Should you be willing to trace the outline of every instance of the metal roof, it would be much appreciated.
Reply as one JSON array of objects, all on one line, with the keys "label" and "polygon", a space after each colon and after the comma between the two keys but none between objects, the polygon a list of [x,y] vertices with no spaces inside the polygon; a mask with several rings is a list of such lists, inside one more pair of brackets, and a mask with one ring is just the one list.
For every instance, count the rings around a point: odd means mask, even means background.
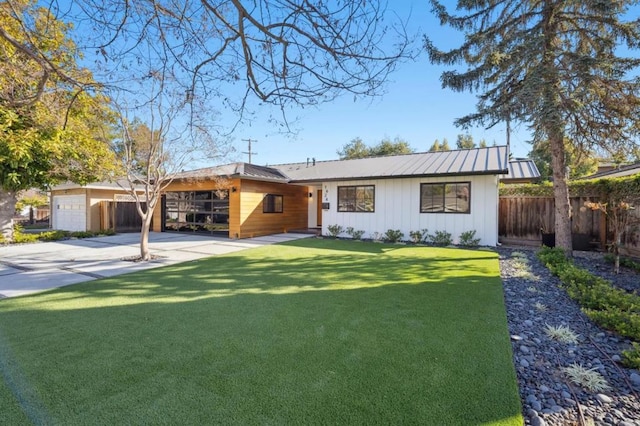
[{"label": "metal roof", "polygon": [[284,182],[288,182],[289,179],[280,171],[273,168],[240,162],[188,171],[180,173],[176,176],[176,179],[205,178],[215,176],[224,176],[230,178],[239,177],[247,179],[266,180]]},{"label": "metal roof", "polygon": [[493,147],[396,155],[349,160],[320,161],[314,162],[274,165],[270,166],[279,170],[289,177],[291,182],[305,182],[383,178],[470,175],[491,174],[495,175],[507,173],[508,165],[508,148],[504,146]]},{"label": "metal roof", "polygon": [[629,165],[623,166],[610,170],[596,173],[592,175],[581,178],[586,179],[611,178],[615,178],[629,176],[634,175],[640,173],[640,163],[637,163]]},{"label": "metal roof", "polygon": [[500,180],[507,183],[511,181],[532,181],[540,178],[540,173],[533,160],[527,159],[516,159],[508,161],[508,173],[499,176]]}]

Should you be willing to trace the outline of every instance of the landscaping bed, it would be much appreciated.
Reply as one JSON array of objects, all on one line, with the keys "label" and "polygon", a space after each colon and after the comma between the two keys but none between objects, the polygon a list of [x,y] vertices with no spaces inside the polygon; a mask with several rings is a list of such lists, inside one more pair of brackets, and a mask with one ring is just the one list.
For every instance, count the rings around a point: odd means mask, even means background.
[{"label": "landscaping bed", "polygon": [[[631,349],[631,341],[597,326],[582,312],[579,305],[568,296],[561,283],[537,258],[536,251],[529,248],[499,248],[500,260],[509,328],[526,424],[539,425],[564,425],[585,424],[608,425],[640,425],[640,373],[636,370],[626,368],[622,365],[623,351]],[[637,272],[628,268],[621,268],[621,275],[611,274],[612,265],[604,261],[601,253],[575,252],[575,264],[599,276],[611,280],[614,286],[629,291],[636,289],[640,280]],[[580,366],[599,374],[606,382],[607,388],[592,391],[570,381],[564,369],[572,366]],[[550,336],[549,328],[556,330],[570,330],[576,337],[575,343],[564,343]]]}]

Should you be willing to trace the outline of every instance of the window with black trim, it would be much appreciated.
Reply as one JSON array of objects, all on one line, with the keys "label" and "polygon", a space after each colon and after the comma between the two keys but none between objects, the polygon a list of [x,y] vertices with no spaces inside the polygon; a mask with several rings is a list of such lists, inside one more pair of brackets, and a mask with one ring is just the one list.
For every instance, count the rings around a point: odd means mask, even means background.
[{"label": "window with black trim", "polygon": [[365,186],[338,186],[338,212],[375,212],[375,185],[367,185]]},{"label": "window with black trim", "polygon": [[422,183],[420,189],[420,213],[470,213],[470,182],[456,182],[454,183]]},{"label": "window with black trim", "polygon": [[283,213],[283,196],[281,195],[270,194],[266,194],[263,200],[263,213]]}]

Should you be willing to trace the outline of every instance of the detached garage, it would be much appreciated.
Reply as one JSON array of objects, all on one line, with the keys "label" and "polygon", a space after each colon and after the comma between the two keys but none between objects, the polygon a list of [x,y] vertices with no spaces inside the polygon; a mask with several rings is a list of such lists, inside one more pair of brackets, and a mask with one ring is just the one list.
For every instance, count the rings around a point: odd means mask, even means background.
[{"label": "detached garage", "polygon": [[[98,182],[93,184],[81,185],[69,183],[56,186],[51,189],[51,206],[50,225],[52,229],[71,231],[98,231],[114,228],[114,215],[122,212],[111,209],[105,208],[105,204],[132,204],[133,197],[117,183]],[[121,209],[134,220],[139,218],[135,209]],[[119,232],[127,232],[135,229],[123,229]],[[124,186],[127,182],[120,182]],[[134,228],[139,231],[139,226]]]},{"label": "detached garage", "polygon": [[51,227],[58,230],[77,231],[83,231],[87,230],[87,204],[85,195],[57,195],[52,196]]}]

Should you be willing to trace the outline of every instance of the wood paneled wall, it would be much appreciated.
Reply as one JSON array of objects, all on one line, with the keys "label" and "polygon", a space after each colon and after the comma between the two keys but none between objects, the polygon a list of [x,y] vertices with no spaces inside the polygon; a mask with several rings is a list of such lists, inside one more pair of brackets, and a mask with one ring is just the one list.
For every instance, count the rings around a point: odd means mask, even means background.
[{"label": "wood paneled wall", "polygon": [[[246,238],[284,232],[295,229],[306,229],[308,225],[308,192],[306,186],[300,186],[277,183],[243,180],[239,183],[238,198],[231,197],[230,211],[234,212],[230,220],[230,238]],[[283,213],[263,213],[263,200],[266,194],[283,195]],[[239,215],[234,214],[238,211]]]}]

